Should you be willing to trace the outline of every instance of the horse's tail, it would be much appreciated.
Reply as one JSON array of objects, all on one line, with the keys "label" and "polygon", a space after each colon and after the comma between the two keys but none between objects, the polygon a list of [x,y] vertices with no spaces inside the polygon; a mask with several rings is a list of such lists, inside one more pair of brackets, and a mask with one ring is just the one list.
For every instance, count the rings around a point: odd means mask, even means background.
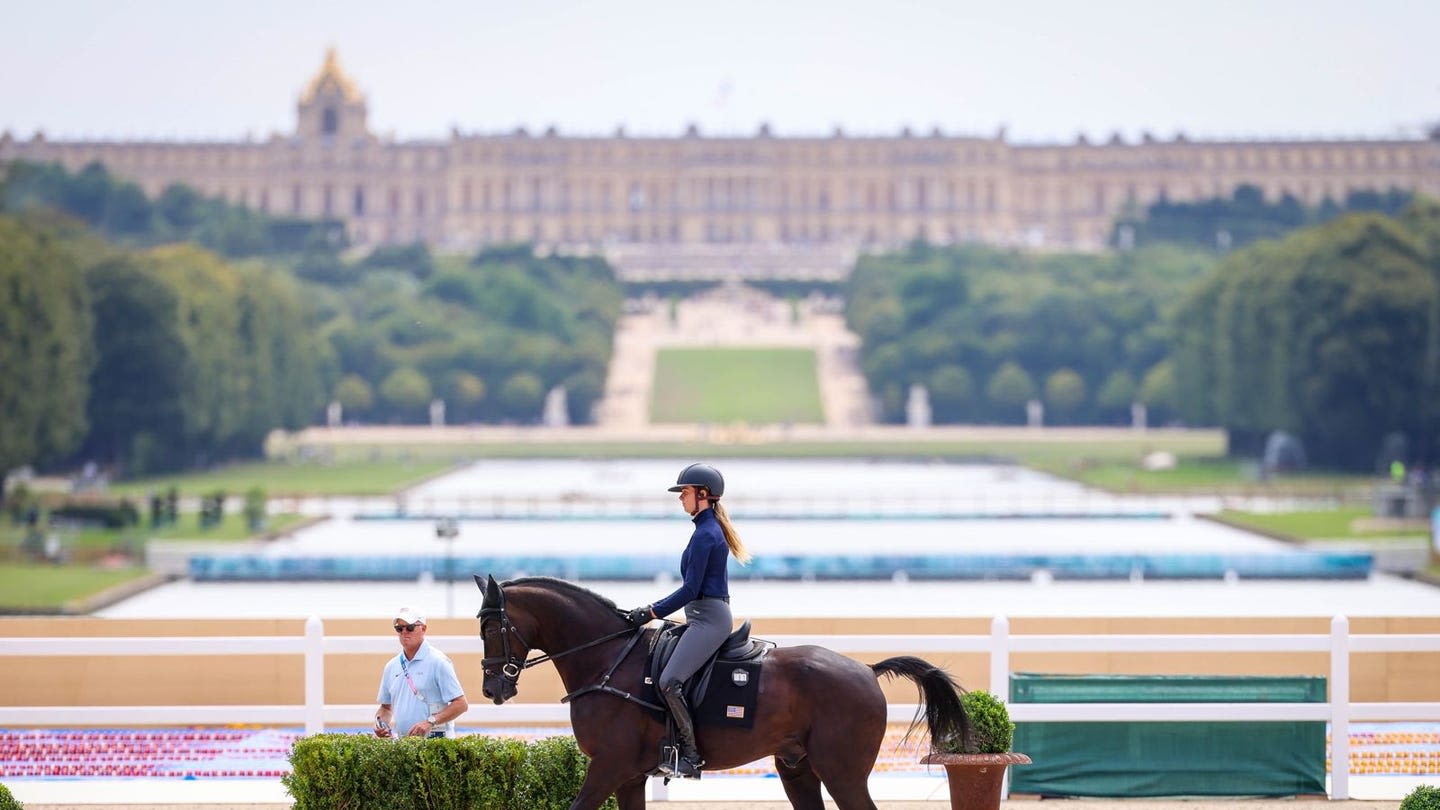
[{"label": "horse's tail", "polygon": [[898,656],[870,665],[877,678],[882,675],[893,677],[902,676],[914,682],[922,694],[922,704],[906,733],[906,740],[916,730],[923,716],[929,731],[932,748],[942,749],[948,741],[963,743],[968,737],[968,722],[960,696],[963,691],[948,672],[920,658],[911,656]]}]

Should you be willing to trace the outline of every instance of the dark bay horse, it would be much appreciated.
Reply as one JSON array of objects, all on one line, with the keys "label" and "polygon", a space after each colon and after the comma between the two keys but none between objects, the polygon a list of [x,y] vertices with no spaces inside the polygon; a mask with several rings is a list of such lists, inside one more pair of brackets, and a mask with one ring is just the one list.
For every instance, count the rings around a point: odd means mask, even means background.
[{"label": "dark bay horse", "polygon": [[[633,628],[613,602],[575,584],[548,578],[523,578],[501,583],[475,576],[485,595],[479,617],[484,650],[483,694],[498,705],[516,695],[521,671],[537,663],[552,661],[567,691],[572,727],[579,746],[592,760],[580,791],[570,810],[594,810],[613,794],[622,810],[641,810],[645,805],[644,785],[658,760],[666,720],[640,701],[646,635],[656,630]],[[905,677],[915,682],[923,695],[925,719],[933,746],[966,736],[967,724],[956,684],[946,672],[916,657],[895,657],[867,666],[820,646],[775,648],[766,656],[752,729],[697,726],[699,748],[711,770],[734,768],[771,754],[791,806],[805,810],[823,810],[822,783],[841,810],[876,810],[866,784],[887,729],[887,704],[877,679],[880,675]],[[548,654],[527,660],[532,649]]]}]

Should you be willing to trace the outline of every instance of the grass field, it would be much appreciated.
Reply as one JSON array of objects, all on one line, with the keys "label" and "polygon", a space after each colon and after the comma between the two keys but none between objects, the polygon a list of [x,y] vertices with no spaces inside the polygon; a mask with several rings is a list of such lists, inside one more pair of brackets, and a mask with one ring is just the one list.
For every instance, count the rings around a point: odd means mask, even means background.
[{"label": "grass field", "polygon": [[59,610],[67,602],[84,599],[113,586],[147,575],[150,571],[143,567],[98,568],[89,566],[7,563],[0,563],[0,610],[16,611]]},{"label": "grass field", "polygon": [[172,486],[178,487],[182,496],[199,496],[219,490],[238,497],[253,487],[260,487],[269,496],[338,495],[384,495],[418,484],[453,467],[454,457],[415,458],[404,452],[382,456],[376,453],[349,453],[344,460],[315,460],[260,462],[231,464],[209,471],[131,480],[112,484],[108,489],[112,495],[134,499],[143,511],[150,492],[162,493]]},{"label": "grass field", "polygon": [[1171,469],[1147,470],[1135,459],[1112,455],[1108,458],[1095,455],[1075,456],[1055,452],[1050,458],[1028,460],[1029,465],[1102,489],[1119,493],[1185,493],[1259,495],[1270,493],[1336,497],[1368,492],[1374,481],[1373,476],[1332,473],[1296,473],[1260,480],[1254,464],[1220,455],[1185,455],[1177,452],[1177,465]]},{"label": "grass field", "polygon": [[1373,517],[1373,509],[1366,507],[1355,506],[1319,511],[1303,511],[1283,513],[1254,513],[1225,510],[1217,516],[1225,522],[1266,532],[1302,540],[1345,539],[1387,540],[1391,539],[1422,540],[1428,536],[1428,528],[1423,520],[1401,525],[1382,524],[1377,528],[1365,522]]},{"label": "grass field", "polygon": [[651,421],[659,423],[678,423],[817,424],[824,421],[813,349],[770,349],[661,349],[657,355],[651,406]]}]

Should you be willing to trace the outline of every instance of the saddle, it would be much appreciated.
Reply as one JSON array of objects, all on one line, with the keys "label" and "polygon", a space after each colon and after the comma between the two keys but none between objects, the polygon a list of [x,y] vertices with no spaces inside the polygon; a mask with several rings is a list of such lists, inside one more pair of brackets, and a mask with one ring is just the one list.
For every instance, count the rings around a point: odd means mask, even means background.
[{"label": "saddle", "polygon": [[[694,726],[715,725],[747,729],[753,727],[763,660],[776,643],[770,641],[750,638],[751,623],[747,619],[684,684]],[[658,694],[660,676],[688,626],[667,622],[651,639],[643,679],[646,697],[654,700],[649,706],[660,711],[665,718],[666,734],[661,744],[660,763],[650,774],[664,776],[666,783],[679,769],[679,748],[677,744],[675,720]],[[729,674],[715,682],[715,688],[711,689],[712,675],[717,668]]]},{"label": "saddle", "polygon": [[[734,672],[746,672],[743,677],[732,673],[732,683],[736,686],[747,686],[753,680],[758,687],[758,670],[752,679],[749,672],[758,669],[762,659],[777,646],[775,642],[750,638],[751,622],[747,619],[739,628],[730,634],[720,648],[686,682],[684,688],[694,714],[700,715],[699,709],[705,701],[713,672],[718,664],[743,664],[747,666]],[[688,625],[667,623],[652,637],[645,670],[644,684],[651,689],[658,689],[660,676]]]}]

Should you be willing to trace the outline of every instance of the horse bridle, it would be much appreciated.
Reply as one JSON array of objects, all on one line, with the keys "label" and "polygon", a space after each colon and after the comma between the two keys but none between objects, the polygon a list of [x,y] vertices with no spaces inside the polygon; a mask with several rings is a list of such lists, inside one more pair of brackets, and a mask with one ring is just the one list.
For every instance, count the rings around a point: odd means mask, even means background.
[{"label": "horse bridle", "polygon": [[510,642],[511,635],[527,650],[534,649],[523,638],[506,611],[503,589],[496,587],[499,598],[499,607],[482,607],[478,614],[481,621],[481,635],[483,644],[483,629],[486,618],[498,616],[500,621],[500,629],[503,657],[482,657],[482,672],[486,675],[493,674],[492,666],[500,664],[499,674],[502,679],[518,689],[518,679],[524,670],[545,662],[560,658],[629,634],[635,634],[637,639],[644,626],[631,626],[557,653],[541,655],[526,659],[514,654]]}]

